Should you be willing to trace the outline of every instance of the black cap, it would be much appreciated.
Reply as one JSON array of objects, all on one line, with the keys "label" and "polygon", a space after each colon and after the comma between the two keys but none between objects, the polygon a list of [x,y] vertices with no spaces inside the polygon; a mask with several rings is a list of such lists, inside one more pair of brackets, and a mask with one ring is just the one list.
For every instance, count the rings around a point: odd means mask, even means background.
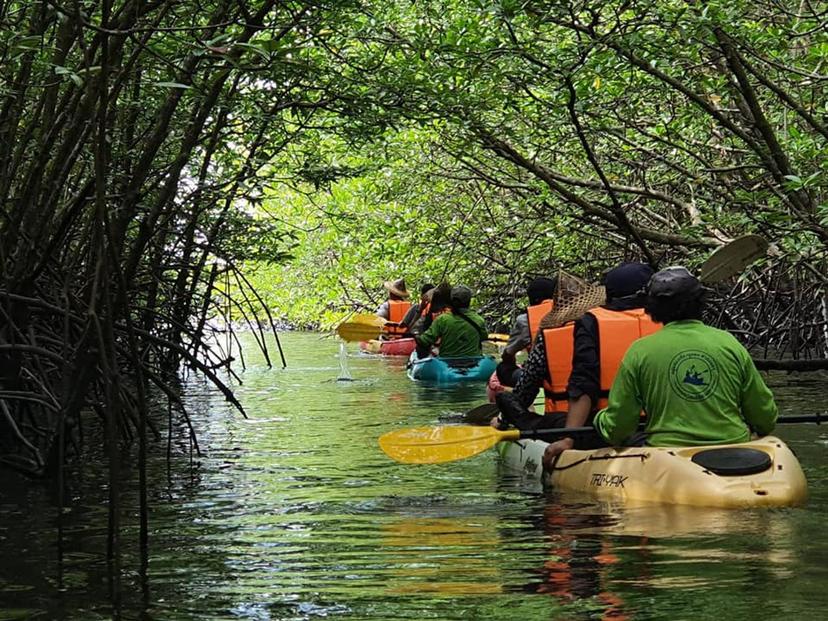
[{"label": "black cap", "polygon": [[648,284],[647,291],[649,296],[657,298],[663,298],[679,296],[683,297],[693,295],[699,294],[703,289],[699,280],[694,276],[683,266],[672,266],[659,271],[653,275]]},{"label": "black cap", "polygon": [[473,293],[469,287],[462,285],[457,285],[451,289],[450,298],[451,306],[457,309],[464,309],[469,307]]},{"label": "black cap", "polygon": [[606,273],[604,280],[608,300],[633,296],[643,291],[653,274],[653,270],[648,264],[637,262],[624,263]]}]

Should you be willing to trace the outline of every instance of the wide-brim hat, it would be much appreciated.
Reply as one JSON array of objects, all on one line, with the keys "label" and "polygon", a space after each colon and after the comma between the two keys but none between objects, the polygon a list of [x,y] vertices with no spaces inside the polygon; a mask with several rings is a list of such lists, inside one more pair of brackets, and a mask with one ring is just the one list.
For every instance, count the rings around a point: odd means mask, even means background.
[{"label": "wide-brim hat", "polygon": [[408,298],[410,294],[407,290],[406,285],[403,278],[393,281],[386,281],[383,285],[385,289],[401,298]]},{"label": "wide-brim hat", "polygon": [[555,297],[553,309],[543,317],[540,323],[540,329],[554,328],[559,327],[567,323],[578,319],[590,310],[606,303],[606,290],[604,286],[589,284],[579,278],[561,271],[558,278],[558,291]]}]

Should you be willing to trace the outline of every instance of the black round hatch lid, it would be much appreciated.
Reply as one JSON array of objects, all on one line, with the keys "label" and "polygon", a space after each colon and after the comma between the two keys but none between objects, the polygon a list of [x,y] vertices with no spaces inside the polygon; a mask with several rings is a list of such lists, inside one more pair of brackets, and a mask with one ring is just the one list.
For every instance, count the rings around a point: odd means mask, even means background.
[{"label": "black round hatch lid", "polygon": [[726,476],[748,475],[762,472],[771,467],[772,461],[768,454],[760,450],[749,448],[716,448],[701,451],[692,456],[692,461],[715,474]]}]

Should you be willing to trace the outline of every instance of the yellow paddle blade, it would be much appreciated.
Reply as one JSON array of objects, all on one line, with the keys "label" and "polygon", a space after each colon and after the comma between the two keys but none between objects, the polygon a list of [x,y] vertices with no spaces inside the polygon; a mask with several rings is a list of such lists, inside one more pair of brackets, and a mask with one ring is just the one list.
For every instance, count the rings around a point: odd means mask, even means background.
[{"label": "yellow paddle blade", "polygon": [[387,320],[375,314],[364,313],[354,315],[349,319],[349,323],[357,323],[382,327],[387,321]]},{"label": "yellow paddle blade", "polygon": [[487,340],[492,342],[499,343],[507,343],[509,339],[509,335],[501,333],[489,333]]},{"label": "yellow paddle blade", "polygon": [[366,341],[378,338],[382,331],[382,327],[365,323],[351,322],[344,322],[337,326],[336,331],[339,337],[346,341],[353,342]]},{"label": "yellow paddle blade", "polygon": [[484,451],[501,441],[519,439],[520,434],[519,430],[502,431],[489,426],[443,426],[441,427],[424,427],[404,429],[385,433],[379,439],[380,447],[387,455],[396,461],[403,463],[419,464],[448,462],[468,458]]}]

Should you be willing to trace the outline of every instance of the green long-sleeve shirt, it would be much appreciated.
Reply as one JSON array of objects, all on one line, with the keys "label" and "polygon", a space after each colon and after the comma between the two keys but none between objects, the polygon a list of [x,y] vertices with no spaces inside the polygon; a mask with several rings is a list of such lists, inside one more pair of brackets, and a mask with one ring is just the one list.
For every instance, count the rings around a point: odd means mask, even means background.
[{"label": "green long-sleeve shirt", "polygon": [[487,335],[485,322],[481,316],[474,311],[464,310],[463,315],[475,324],[473,325],[465,319],[452,312],[443,313],[436,318],[428,330],[416,337],[418,345],[429,347],[435,344],[439,341],[440,357],[471,357],[481,355],[481,344]]},{"label": "green long-sleeve shirt", "polygon": [[609,394],[608,406],[596,415],[594,425],[604,438],[613,445],[619,445],[636,430],[642,409],[647,414],[647,444],[654,446],[680,446],[737,443],[748,441],[750,437],[749,424],[762,436],[773,431],[778,412],[772,393],[763,380],[745,348],[729,333],[706,325],[699,321],[689,320],[672,322],[656,333],[635,341],[625,354]]}]

